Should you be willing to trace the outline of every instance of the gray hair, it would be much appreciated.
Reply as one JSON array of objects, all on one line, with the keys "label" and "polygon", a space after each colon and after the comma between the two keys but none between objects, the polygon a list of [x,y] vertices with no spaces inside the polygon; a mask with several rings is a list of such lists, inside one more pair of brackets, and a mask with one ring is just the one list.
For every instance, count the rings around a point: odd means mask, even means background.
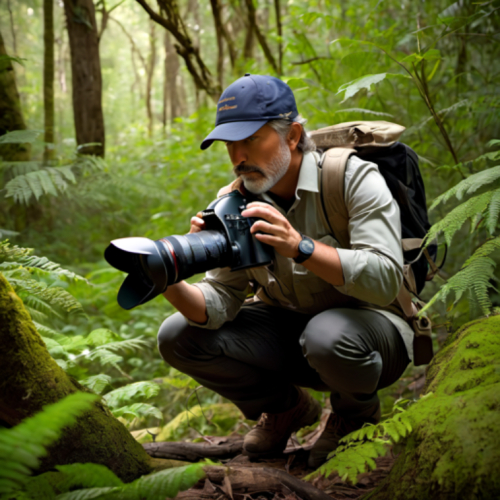
[{"label": "gray hair", "polygon": [[310,152],[316,151],[317,147],[314,142],[305,130],[304,124],[308,121],[299,115],[292,121],[285,119],[278,119],[269,121],[267,124],[273,128],[280,136],[284,141],[288,136],[292,123],[295,122],[299,123],[302,127],[302,134],[297,147],[303,154]]}]

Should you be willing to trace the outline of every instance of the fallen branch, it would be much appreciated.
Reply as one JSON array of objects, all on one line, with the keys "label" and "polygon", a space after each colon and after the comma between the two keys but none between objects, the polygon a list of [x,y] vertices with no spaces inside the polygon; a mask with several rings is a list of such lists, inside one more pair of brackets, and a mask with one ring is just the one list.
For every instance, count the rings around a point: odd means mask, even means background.
[{"label": "fallen branch", "polygon": [[225,459],[234,457],[242,452],[243,439],[222,442],[219,444],[197,443],[172,442],[150,443],[142,444],[146,452],[151,457],[186,461],[191,462],[196,462],[204,458],[217,459]]}]

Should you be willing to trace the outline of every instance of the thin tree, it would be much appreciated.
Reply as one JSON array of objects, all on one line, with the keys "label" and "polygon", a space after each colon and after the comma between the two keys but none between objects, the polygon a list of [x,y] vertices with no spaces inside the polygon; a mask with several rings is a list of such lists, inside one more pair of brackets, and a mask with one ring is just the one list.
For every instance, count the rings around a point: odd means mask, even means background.
[{"label": "thin tree", "polygon": [[77,143],[79,146],[90,144],[79,149],[83,153],[104,156],[105,150],[105,132],[102,105],[102,82],[98,41],[98,32],[96,22],[94,5],[92,0],[63,0],[68,31],[71,56],[73,109]]},{"label": "thin tree", "polygon": [[[26,129],[26,125],[22,113],[19,94],[17,88],[13,64],[13,60],[7,53],[1,32],[0,33],[0,136],[12,131]],[[26,161],[30,159],[31,151],[31,144],[4,144],[0,146],[0,158],[6,161]]]},{"label": "thin tree", "polygon": [[46,143],[44,151],[44,160],[50,160],[54,158],[54,125],[55,121],[54,102],[54,77],[55,71],[54,48],[54,4],[53,0],[44,0],[43,6],[44,18],[44,57],[43,80],[44,114],[44,142]]}]

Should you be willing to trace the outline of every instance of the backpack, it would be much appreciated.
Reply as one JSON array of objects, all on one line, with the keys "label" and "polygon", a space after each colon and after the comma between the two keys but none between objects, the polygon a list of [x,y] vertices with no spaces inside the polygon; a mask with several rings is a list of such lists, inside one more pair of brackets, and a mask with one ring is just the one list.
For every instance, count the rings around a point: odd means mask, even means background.
[{"label": "backpack", "polygon": [[349,248],[348,215],[344,199],[344,178],[347,161],[352,154],[377,165],[400,209],[401,217],[403,254],[405,262],[404,269],[404,283],[396,299],[415,333],[414,350],[414,365],[427,364],[432,357],[431,323],[427,318],[416,316],[422,305],[421,301],[412,302],[411,293],[417,297],[427,281],[433,278],[439,269],[435,262],[437,253],[437,245],[432,244],[426,249],[421,248],[423,240],[430,226],[426,205],[425,189],[418,165],[418,157],[409,146],[396,141],[405,129],[399,125],[383,121],[349,122],[309,132],[319,151],[323,153],[320,164],[322,170],[321,179],[321,198],[325,217],[334,236],[344,248]]}]

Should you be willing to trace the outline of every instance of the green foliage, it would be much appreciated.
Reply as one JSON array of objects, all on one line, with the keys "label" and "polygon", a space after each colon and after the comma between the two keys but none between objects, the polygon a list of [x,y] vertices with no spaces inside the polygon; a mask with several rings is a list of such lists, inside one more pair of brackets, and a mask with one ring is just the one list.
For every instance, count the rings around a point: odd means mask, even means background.
[{"label": "green foliage", "polygon": [[460,271],[448,280],[439,291],[428,303],[421,312],[425,312],[428,309],[437,301],[441,301],[445,302],[448,296],[452,291],[454,294],[454,304],[458,302],[464,294],[467,294],[470,300],[477,300],[483,314],[487,315],[491,312],[492,304],[488,292],[489,288],[494,288],[492,281],[497,263],[488,256],[492,253],[500,249],[500,237],[497,237],[483,244],[463,265]]},{"label": "green foliage", "polygon": [[10,429],[0,429],[0,493],[10,493],[23,488],[32,470],[37,468],[41,457],[46,455],[46,448],[59,438],[64,427],[72,424],[79,415],[90,408],[91,403],[98,398],[94,395],[83,393],[75,393],[56,403],[46,407],[38,414],[25,420],[20,424]]},{"label": "green foliage", "polygon": [[31,478],[31,472],[38,467],[40,458],[47,454],[47,447],[59,438],[65,426],[71,425],[82,412],[88,410],[97,396],[85,393],[75,393],[56,403],[46,407],[36,415],[27,419],[12,429],[0,429],[0,498],[4,500],[10,499],[45,500],[61,499],[66,500],[100,498],[123,500],[140,500],[144,498],[162,500],[166,497],[173,498],[178,492],[188,488],[204,476],[203,464],[194,464],[183,467],[166,470],[140,478],[132,483],[125,484],[103,465],[88,463],[57,466],[58,475],[50,472]]},{"label": "green foliage", "polygon": [[[497,227],[500,210],[500,189],[497,182],[500,177],[500,166],[488,167],[488,162],[497,161],[500,157],[499,150],[482,155],[470,164],[480,165],[486,162],[486,169],[470,175],[437,198],[432,205],[431,210],[455,197],[459,202],[465,196],[474,194],[478,190],[485,191],[480,194],[471,197],[451,210],[445,217],[432,226],[426,238],[427,245],[442,232],[448,245],[452,244],[453,237],[458,233],[467,220],[471,221],[470,233],[474,236],[480,235],[483,227],[490,236],[466,261],[458,272],[447,281],[428,303],[423,312],[439,301],[445,303],[451,292],[455,295],[450,310],[461,298],[466,296],[471,303],[477,304],[482,314],[487,315],[491,312],[492,306],[489,290],[496,290],[494,284],[496,280],[494,273],[497,262],[490,256],[500,249],[500,241],[498,236],[494,238]],[[491,141],[489,145],[498,146],[499,141]],[[455,169],[460,169],[463,165],[456,165]]]},{"label": "green foliage", "polygon": [[321,475],[327,477],[336,471],[342,480],[356,484],[359,474],[376,468],[375,459],[386,455],[391,446],[408,437],[412,430],[412,420],[403,407],[409,404],[409,400],[398,400],[395,404],[393,410],[395,414],[391,417],[376,425],[367,425],[360,429],[349,434],[340,440],[339,445],[329,456],[329,460],[316,471],[307,476],[306,481]]},{"label": "green foliage", "polygon": [[122,405],[126,402],[129,402],[135,398],[140,397],[146,399],[156,396],[160,392],[160,387],[157,383],[143,381],[145,382],[138,382],[130,384],[105,394],[104,399],[110,408],[116,408]]}]

